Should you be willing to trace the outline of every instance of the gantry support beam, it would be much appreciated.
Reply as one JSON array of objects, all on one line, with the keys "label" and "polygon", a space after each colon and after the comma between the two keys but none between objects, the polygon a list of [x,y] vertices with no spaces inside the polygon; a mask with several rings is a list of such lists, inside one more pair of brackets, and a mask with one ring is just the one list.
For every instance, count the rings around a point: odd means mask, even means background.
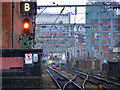
[{"label": "gantry support beam", "polygon": [[[91,4],[89,5],[43,5],[37,6],[37,9],[40,9],[42,7],[92,7],[90,6],[95,7],[101,7],[100,3],[99,5],[95,5]],[[120,4],[116,5],[109,4],[107,5],[101,5],[103,6],[107,6],[120,7]]]}]

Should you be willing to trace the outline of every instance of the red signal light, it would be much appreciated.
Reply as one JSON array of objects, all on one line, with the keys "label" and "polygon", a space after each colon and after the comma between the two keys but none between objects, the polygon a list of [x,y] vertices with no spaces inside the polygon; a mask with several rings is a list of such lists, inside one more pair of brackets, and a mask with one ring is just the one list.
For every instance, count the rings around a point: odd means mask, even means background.
[{"label": "red signal light", "polygon": [[61,68],[57,67],[56,69],[59,70]]},{"label": "red signal light", "polygon": [[29,33],[30,23],[28,18],[25,18],[23,21],[23,25],[24,33]]},{"label": "red signal light", "polygon": [[54,54],[50,55],[53,56],[54,56]]}]

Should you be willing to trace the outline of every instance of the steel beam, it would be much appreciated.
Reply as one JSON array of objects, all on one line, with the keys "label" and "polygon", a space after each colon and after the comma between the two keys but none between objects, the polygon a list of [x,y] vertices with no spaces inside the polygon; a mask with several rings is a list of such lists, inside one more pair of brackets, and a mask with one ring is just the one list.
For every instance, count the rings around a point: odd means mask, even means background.
[{"label": "steel beam", "polygon": [[[51,8],[58,7],[101,7],[100,3],[99,5],[95,5],[91,4],[89,5],[43,5],[37,6],[37,9],[41,9],[43,7],[53,7]],[[109,5],[101,5],[104,6],[108,6],[119,7],[120,4],[116,5],[112,5],[108,4]]]}]

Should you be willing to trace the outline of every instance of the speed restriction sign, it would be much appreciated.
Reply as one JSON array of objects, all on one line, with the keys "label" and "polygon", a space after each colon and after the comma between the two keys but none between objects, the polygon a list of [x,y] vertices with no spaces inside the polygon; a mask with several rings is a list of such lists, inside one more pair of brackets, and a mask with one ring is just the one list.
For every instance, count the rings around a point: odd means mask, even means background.
[{"label": "speed restriction sign", "polygon": [[32,64],[32,54],[28,53],[30,54],[25,54],[25,64]]}]

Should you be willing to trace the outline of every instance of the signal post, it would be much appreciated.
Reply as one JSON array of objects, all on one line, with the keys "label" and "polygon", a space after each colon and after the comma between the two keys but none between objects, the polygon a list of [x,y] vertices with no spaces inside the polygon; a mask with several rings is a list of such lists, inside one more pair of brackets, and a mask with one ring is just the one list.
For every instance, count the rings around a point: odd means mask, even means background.
[{"label": "signal post", "polygon": [[23,48],[32,48],[35,43],[34,39],[35,35],[35,22],[34,18],[36,14],[37,16],[37,5],[36,0],[21,0],[20,3],[20,14],[21,12],[20,21],[20,33],[19,40],[23,41],[22,42]]},{"label": "signal post", "polygon": [[[20,36],[20,40],[22,41],[23,48],[27,48],[32,49],[33,45],[34,45],[35,29],[35,22],[34,18],[36,14],[37,16],[37,5],[36,0],[21,0],[20,5],[20,14],[21,12],[20,21],[20,33],[21,31],[19,38]],[[38,53],[34,53],[30,52],[29,53],[25,53],[24,62],[24,68],[25,72],[29,75],[27,76],[33,76],[38,74],[34,74],[38,71],[36,71],[38,67],[39,61],[38,59],[37,62],[34,62],[34,58],[33,60],[34,54],[37,55],[38,55],[37,57],[39,57],[39,55]]]}]

